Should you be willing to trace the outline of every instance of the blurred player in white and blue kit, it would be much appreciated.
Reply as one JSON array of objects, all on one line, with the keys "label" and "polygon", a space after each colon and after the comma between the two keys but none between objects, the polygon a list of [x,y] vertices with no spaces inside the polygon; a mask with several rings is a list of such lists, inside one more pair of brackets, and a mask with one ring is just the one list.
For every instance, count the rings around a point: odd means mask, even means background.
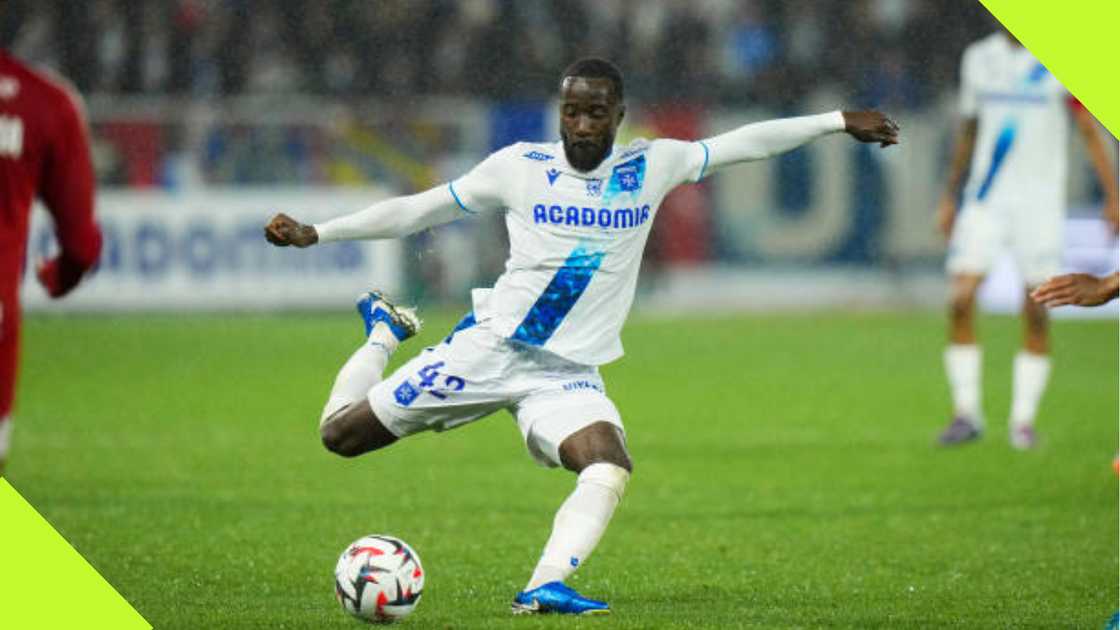
[{"label": "blurred player in white and blue kit", "polygon": [[[1006,30],[1000,30],[966,48],[961,65],[960,113],[963,121],[948,176],[948,185],[938,210],[939,228],[950,238],[946,266],[951,282],[949,345],[943,357],[954,405],[954,418],[938,439],[944,446],[964,443],[980,438],[985,424],[981,404],[981,351],[976,336],[974,318],[976,292],[998,256],[1009,248],[1028,291],[1060,272],[1065,212],[1068,141],[1071,112],[1080,129],[1105,196],[1104,213],[1115,231],[1117,218],[1117,181],[1094,119],[1038,60]],[[1024,330],[1023,347],[1014,359],[1009,438],[1014,448],[1029,449],[1037,443],[1034,419],[1050,373],[1048,321],[1044,306],[1025,298],[1023,308]],[[967,168],[969,175],[962,192],[959,187]]]},{"label": "blurred player in white and blue kit", "polygon": [[563,73],[560,88],[561,142],[541,144],[517,143],[497,151],[459,179],[418,194],[383,201],[357,213],[311,226],[280,214],[265,227],[270,243],[301,247],[338,240],[397,238],[429,227],[486,212],[503,212],[509,234],[511,256],[493,288],[473,291],[473,309],[442,343],[427,349],[382,381],[389,355],[420,326],[415,314],[373,291],[358,300],[368,339],[341,369],[320,420],[325,447],[343,456],[356,456],[420,431],[451,429],[505,408],[514,416],[530,454],[544,466],[561,466],[578,474],[576,487],[559,509],[537,568],[512,604],[514,613],[604,614],[608,604],[579,595],[563,583],[589,556],[606,528],[632,471],[620,416],[596,367],[623,356],[619,336],[634,296],[642,252],[661,201],[676,185],[697,181],[728,165],[771,157],[828,134],[845,131],[862,142],[897,143],[898,125],[878,112],[835,112],[748,125],[704,141],[638,140],[627,146],[614,146],[615,135],[625,113],[622,76],[613,63],[593,58],[576,62]]}]

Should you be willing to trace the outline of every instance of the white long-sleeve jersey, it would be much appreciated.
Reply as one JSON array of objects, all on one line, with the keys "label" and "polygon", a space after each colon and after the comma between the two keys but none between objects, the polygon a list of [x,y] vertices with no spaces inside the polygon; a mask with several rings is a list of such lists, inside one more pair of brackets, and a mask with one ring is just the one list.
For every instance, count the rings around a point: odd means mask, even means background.
[{"label": "white long-sleeve jersey", "polygon": [[584,173],[568,164],[561,143],[542,144],[516,143],[497,151],[461,178],[423,193],[384,201],[354,214],[315,225],[320,242],[346,239],[398,237],[463,216],[492,211],[505,212],[511,251],[504,270],[492,288],[472,291],[475,320],[502,336],[543,349],[577,363],[598,366],[623,356],[620,333],[634,298],[641,257],[654,218],[664,197],[681,183],[694,182],[727,165],[766,158],[785,152],[823,135],[845,129],[841,113],[832,113],[751,124],[703,141],[637,140],[624,147],[617,146],[596,169]]}]

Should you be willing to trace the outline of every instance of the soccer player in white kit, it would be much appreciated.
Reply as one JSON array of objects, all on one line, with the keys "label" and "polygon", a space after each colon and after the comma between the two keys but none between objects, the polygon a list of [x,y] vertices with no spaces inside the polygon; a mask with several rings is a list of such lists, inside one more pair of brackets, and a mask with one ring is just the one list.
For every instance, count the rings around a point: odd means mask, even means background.
[{"label": "soccer player in white kit", "polygon": [[[956,445],[979,438],[985,425],[981,405],[981,351],[976,339],[974,319],[976,293],[989,268],[1006,246],[1010,248],[1028,292],[1060,271],[1065,210],[1068,130],[1071,109],[1084,138],[1106,198],[1105,217],[1116,226],[1117,184],[1094,119],[1038,61],[1005,29],[970,45],[963,54],[960,97],[961,133],[949,170],[948,185],[938,210],[939,228],[950,238],[946,267],[951,280],[949,345],[943,357],[954,405],[954,418],[938,438],[941,445]],[[1013,363],[1013,399],[1009,425],[1010,443],[1017,449],[1028,449],[1037,444],[1033,421],[1050,372],[1048,321],[1044,307],[1027,298],[1023,303],[1024,341]],[[969,176],[962,194],[958,187],[970,162]],[[957,213],[958,194],[963,202]]]},{"label": "soccer player in white kit", "polygon": [[345,239],[396,238],[436,225],[485,212],[504,212],[509,235],[511,256],[493,288],[473,291],[473,311],[439,345],[425,350],[382,381],[382,371],[396,345],[416,332],[419,322],[409,310],[396,308],[375,291],[358,300],[368,338],[340,371],[321,419],[321,434],[327,449],[349,457],[387,446],[401,437],[428,430],[444,431],[506,408],[515,418],[531,455],[544,466],[562,466],[578,474],[576,488],[557,511],[551,534],[532,577],[513,602],[514,613],[604,614],[608,604],[581,596],[563,582],[593,551],[623,493],[631,471],[620,414],[608,396],[597,366],[623,356],[619,335],[634,296],[642,252],[661,201],[670,190],[732,164],[768,158],[825,135],[845,131],[863,142],[897,143],[898,125],[878,112],[838,112],[757,123],[699,142],[658,139],[614,146],[615,133],[624,115],[622,75],[611,62],[592,58],[575,62],[562,75],[560,114],[562,142],[542,144],[516,143],[497,151],[459,179],[418,194],[383,201],[357,213],[312,226],[280,214],[264,229],[270,243],[300,247]]}]

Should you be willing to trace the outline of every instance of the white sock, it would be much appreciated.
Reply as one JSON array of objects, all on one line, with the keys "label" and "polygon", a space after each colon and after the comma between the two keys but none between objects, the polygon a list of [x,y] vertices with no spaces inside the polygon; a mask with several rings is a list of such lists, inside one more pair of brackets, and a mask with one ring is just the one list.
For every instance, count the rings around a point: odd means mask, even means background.
[{"label": "white sock", "polygon": [[981,352],[979,346],[952,344],[944,352],[944,364],[950,386],[956,416],[970,420],[978,426],[984,425],[980,402],[981,382]]},{"label": "white sock", "polygon": [[563,581],[581,565],[593,551],[605,530],[623,493],[629,474],[625,469],[610,463],[597,463],[586,467],[579,475],[576,488],[560,508],[555,517],[552,532],[536,568],[525,589],[531,590],[552,581]]},{"label": "white sock", "polygon": [[1041,397],[1045,390],[1051,367],[1049,355],[1034,354],[1026,351],[1021,351],[1015,357],[1013,364],[1013,396],[1011,418],[1011,425],[1016,426],[1031,425],[1034,421]]},{"label": "white sock", "polygon": [[365,397],[371,388],[382,380],[383,373],[391,355],[399,343],[386,324],[379,322],[371,332],[367,342],[357,349],[340,370],[336,378],[327,402],[321,415],[320,426],[332,415],[348,405]]}]

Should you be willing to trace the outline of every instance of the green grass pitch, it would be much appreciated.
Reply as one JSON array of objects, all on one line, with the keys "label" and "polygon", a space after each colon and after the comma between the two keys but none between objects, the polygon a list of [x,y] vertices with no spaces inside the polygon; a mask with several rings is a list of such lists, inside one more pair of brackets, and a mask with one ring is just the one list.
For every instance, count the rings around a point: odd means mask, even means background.
[{"label": "green grass pitch", "polygon": [[[1011,361],[1020,328],[1012,318],[983,319],[985,401],[990,430],[982,442],[951,451],[932,448],[933,437],[947,419],[948,396],[942,373],[943,321],[937,314],[752,316],[680,320],[634,318],[623,333],[629,355],[604,370],[610,394],[623,413],[636,472],[608,533],[572,584],[615,608],[610,618],[511,618],[507,606],[532,569],[558,506],[574,483],[569,473],[538,468],[524,450],[513,421],[505,412],[451,433],[418,435],[379,453],[344,461],[319,446],[316,419],[337,369],[361,339],[355,315],[30,317],[26,321],[14,451],[8,478],[156,628],[356,628],[333,601],[332,568],[343,546],[367,532],[396,534],[416,547],[428,572],[426,594],[404,628],[1101,628],[1118,606],[1118,482],[1109,465],[1117,449],[1117,323],[1056,322],[1055,367],[1038,424],[1043,446],[1030,454],[1011,451],[1006,439]],[[446,333],[456,316],[433,315],[420,339],[404,345],[394,366]]]}]

